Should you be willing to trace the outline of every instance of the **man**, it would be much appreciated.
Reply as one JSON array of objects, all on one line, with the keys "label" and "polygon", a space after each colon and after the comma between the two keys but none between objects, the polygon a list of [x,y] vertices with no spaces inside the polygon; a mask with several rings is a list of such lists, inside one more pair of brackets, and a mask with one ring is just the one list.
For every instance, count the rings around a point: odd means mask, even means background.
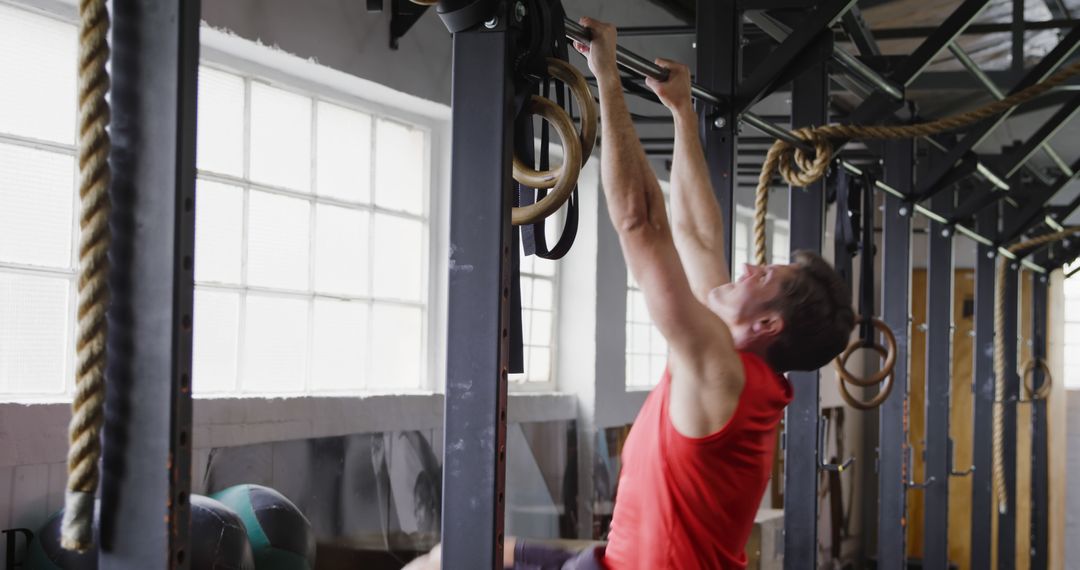
[{"label": "man", "polygon": [[[613,26],[585,17],[579,22],[593,33],[591,46],[575,45],[585,56],[599,86],[602,123],[602,181],[608,208],[629,268],[644,293],[651,318],[670,345],[667,371],[643,406],[624,446],[618,492],[607,546],[574,556],[508,543],[506,564],[532,568],[689,569],[745,568],[744,548],[769,478],[777,426],[793,389],[778,372],[819,369],[846,346],[854,321],[848,285],[816,254],[800,251],[791,265],[747,266],[744,276],[732,283],[725,261],[722,216],[714,195],[697,132],[698,118],[692,106],[688,68],[662,59],[657,64],[670,70],[668,81],[646,81],[674,117],[675,145],[670,178],[672,218],[669,224],[662,192],[638,139],[624,99],[615,57],[616,33]],[[549,562],[523,564],[522,557],[550,556]]]}]

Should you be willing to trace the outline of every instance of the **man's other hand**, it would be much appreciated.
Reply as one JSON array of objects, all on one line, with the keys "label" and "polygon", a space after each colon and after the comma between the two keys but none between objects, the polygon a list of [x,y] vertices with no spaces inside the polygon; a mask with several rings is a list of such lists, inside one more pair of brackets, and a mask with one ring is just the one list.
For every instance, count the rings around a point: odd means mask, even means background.
[{"label": "man's other hand", "polygon": [[692,109],[690,73],[688,67],[678,62],[665,59],[658,59],[654,62],[659,66],[669,71],[669,76],[667,80],[661,81],[651,78],[646,79],[647,86],[656,94],[663,104],[673,112],[680,112]]}]

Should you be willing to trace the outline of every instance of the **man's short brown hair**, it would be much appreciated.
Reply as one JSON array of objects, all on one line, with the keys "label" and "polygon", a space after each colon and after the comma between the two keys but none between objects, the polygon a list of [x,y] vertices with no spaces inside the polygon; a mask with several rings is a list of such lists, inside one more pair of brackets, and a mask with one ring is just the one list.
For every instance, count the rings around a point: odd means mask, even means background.
[{"label": "man's short brown hair", "polygon": [[782,331],[766,351],[767,360],[777,372],[796,370],[817,370],[833,359],[846,347],[855,319],[849,286],[821,256],[809,251],[796,251],[791,258],[796,273],[784,283],[780,294],[768,308],[780,311],[784,325]]}]

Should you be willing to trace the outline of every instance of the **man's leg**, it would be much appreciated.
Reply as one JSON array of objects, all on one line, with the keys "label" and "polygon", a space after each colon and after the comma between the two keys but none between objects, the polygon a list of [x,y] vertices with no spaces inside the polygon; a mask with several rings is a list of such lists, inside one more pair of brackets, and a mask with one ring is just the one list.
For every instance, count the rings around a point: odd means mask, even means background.
[{"label": "man's leg", "polygon": [[593,546],[577,552],[569,551],[543,543],[535,543],[519,540],[515,543],[514,554],[514,559],[513,570],[604,570],[601,560],[603,553],[603,546]]}]

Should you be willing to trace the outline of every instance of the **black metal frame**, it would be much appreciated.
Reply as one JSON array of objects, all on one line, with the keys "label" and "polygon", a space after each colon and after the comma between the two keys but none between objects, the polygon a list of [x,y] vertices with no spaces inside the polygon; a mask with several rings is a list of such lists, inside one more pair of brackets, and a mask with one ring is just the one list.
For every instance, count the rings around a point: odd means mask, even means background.
[{"label": "black metal frame", "polygon": [[191,348],[192,342],[196,111],[200,2],[163,3],[150,0],[115,0],[112,4],[111,164],[113,168],[110,259],[112,295],[108,318],[108,376],[102,468],[98,566],[104,569],[157,568],[187,569],[191,452]]},{"label": "black metal frame", "polygon": [[[1040,569],[1048,567],[1049,501],[1047,403],[1045,399],[1037,399],[1032,402],[1031,417],[1032,451],[1031,464],[1031,525],[1030,532],[1031,568]],[[1047,358],[1047,336],[1049,283],[1046,275],[1034,276],[1032,283],[1032,336],[1031,357],[1036,363]],[[1047,381],[1040,367],[1035,366],[1031,385],[1036,391]]]},{"label": "black metal frame", "polygon": [[[696,75],[700,85],[731,101],[736,95],[741,74],[741,47],[742,15],[734,3],[709,0],[697,0],[697,25],[698,51]],[[729,268],[732,261],[734,198],[738,172],[738,115],[732,105],[721,107],[699,100],[699,132],[714,191],[720,205],[724,227],[725,255]]]},{"label": "black metal frame", "polygon": [[[912,206],[900,197],[887,194],[884,205],[882,247],[882,318],[896,336],[897,356],[892,378],[893,392],[879,409],[878,494],[878,522],[877,567],[883,570],[906,570],[907,475],[905,461],[908,445],[906,410],[908,403],[908,369],[910,326],[911,233]],[[891,141],[886,144],[884,172],[886,182],[907,195],[914,189],[914,141]]]},{"label": "black metal frame", "polygon": [[[793,400],[787,407],[784,426],[785,442],[784,482],[785,500],[784,566],[788,570],[802,569],[817,558],[817,534],[818,472],[823,451],[819,447],[820,395],[819,372],[789,372],[789,379],[796,388]],[[792,101],[792,128],[824,124],[828,119],[828,98],[829,80],[825,62],[832,51],[832,45],[817,44],[819,63],[809,68],[794,81]],[[789,212],[799,212],[790,217],[790,251],[805,250],[821,252],[824,232],[824,181],[819,181],[806,188],[789,188]]]},{"label": "black metal frame", "polygon": [[[992,246],[978,244],[975,271],[973,366],[973,462],[971,510],[971,556],[969,568],[990,568],[991,564],[993,500],[992,475],[992,432],[995,380],[993,363],[995,283],[997,255]],[[980,231],[991,233],[996,229],[998,217],[996,209],[988,208],[978,214],[976,226]]]},{"label": "black metal frame", "polygon": [[391,14],[389,26],[389,48],[396,51],[399,47],[399,40],[406,35],[416,22],[421,18],[430,6],[417,4],[409,0],[390,0],[391,4]]},{"label": "black metal frame", "polygon": [[454,65],[452,126],[450,242],[447,367],[444,420],[442,559],[445,568],[496,568],[502,565],[507,392],[509,360],[511,237],[510,212],[513,183],[510,170],[513,139],[513,37],[507,26],[510,17],[505,4],[494,15],[494,27],[476,26],[454,34]]},{"label": "black metal frame", "polygon": [[732,105],[738,112],[742,112],[770,93],[779,85],[792,78],[792,69],[803,68],[814,61],[825,61],[820,57],[821,49],[813,49],[816,45],[827,44],[830,48],[826,54],[831,55],[832,39],[827,27],[831,22],[841,16],[854,4],[856,0],[829,0],[817,5],[814,10],[804,15],[805,19],[782,44],[775,49],[766,59],[753,69],[739,85],[736,98]]},{"label": "black metal frame", "polygon": [[[982,122],[970,129],[964,137],[944,154],[943,160],[927,173],[926,178],[919,185],[919,197],[925,199],[946,188],[942,182],[957,162],[1006,120],[1012,114],[1011,110]],[[1080,46],[1080,25],[1078,25],[1048,54],[1034,67],[1026,73],[1019,83],[1010,90],[1008,94],[1014,94],[1046,78]]]},{"label": "black metal frame", "polygon": [[[924,488],[924,543],[923,568],[944,570],[948,568],[948,534],[950,457],[949,422],[951,394],[951,355],[953,315],[953,230],[949,225],[934,221],[929,225],[926,306],[925,415],[924,477],[937,482]],[[932,202],[938,212],[951,210],[953,202],[952,193],[940,193]]]}]

